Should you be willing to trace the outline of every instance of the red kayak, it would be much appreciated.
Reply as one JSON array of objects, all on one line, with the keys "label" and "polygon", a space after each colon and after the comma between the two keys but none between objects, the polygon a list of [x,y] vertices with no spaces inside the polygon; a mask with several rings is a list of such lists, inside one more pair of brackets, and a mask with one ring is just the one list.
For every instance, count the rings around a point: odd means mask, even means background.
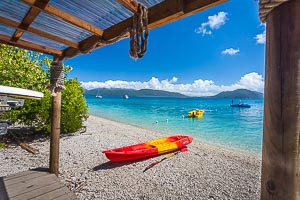
[{"label": "red kayak", "polygon": [[187,144],[191,143],[193,139],[193,138],[189,136],[175,135],[177,136],[172,136],[158,139],[149,141],[144,143],[137,144],[129,146],[126,146],[109,150],[104,150],[103,152],[109,160],[114,161],[112,162],[128,161],[137,160],[155,156],[179,150],[185,149]]}]

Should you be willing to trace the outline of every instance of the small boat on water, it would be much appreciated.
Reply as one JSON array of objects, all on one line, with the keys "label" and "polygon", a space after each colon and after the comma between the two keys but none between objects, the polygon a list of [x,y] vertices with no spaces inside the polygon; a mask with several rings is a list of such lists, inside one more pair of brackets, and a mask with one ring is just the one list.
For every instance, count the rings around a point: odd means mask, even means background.
[{"label": "small boat on water", "polygon": [[177,135],[173,136],[171,136],[154,140],[149,141],[144,143],[137,144],[129,146],[126,146],[109,150],[106,150],[102,151],[106,156],[108,159],[114,162],[129,161],[142,159],[151,157],[179,150],[185,151],[186,149],[186,145],[192,142],[193,138],[189,136]]},{"label": "small boat on water", "polygon": [[125,99],[128,99],[129,98],[127,94],[123,95],[124,100]]},{"label": "small boat on water", "polygon": [[232,104],[229,106],[234,107],[238,107],[244,108],[248,108],[252,107],[248,104],[240,103],[238,104]]},{"label": "small boat on water", "polygon": [[99,91],[98,89],[96,96],[96,98],[103,98],[101,97],[103,96],[99,95]]},{"label": "small boat on water", "polygon": [[188,117],[193,118],[202,118],[205,111],[204,110],[200,110],[196,109],[196,110],[189,111],[188,113]]}]

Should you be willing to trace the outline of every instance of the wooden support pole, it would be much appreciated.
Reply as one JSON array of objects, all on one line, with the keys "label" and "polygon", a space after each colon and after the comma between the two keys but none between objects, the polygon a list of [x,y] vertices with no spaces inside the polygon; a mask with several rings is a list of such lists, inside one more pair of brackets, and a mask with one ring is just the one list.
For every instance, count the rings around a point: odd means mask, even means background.
[{"label": "wooden support pole", "polygon": [[60,126],[61,106],[61,92],[59,91],[60,92],[56,92],[56,96],[53,96],[52,99],[52,106],[51,125],[50,145],[50,165],[49,169],[50,173],[54,173],[57,177],[58,176],[59,164],[59,146],[60,130]]},{"label": "wooden support pole", "polygon": [[299,21],[300,17],[300,0],[290,0],[274,9],[267,17],[267,22],[266,63],[265,97],[264,114],[264,127],[262,169],[261,192],[261,199],[292,200],[300,199],[300,25]]},{"label": "wooden support pole", "polygon": [[[60,129],[61,108],[61,88],[55,88],[54,91],[55,92],[53,96],[52,97],[52,104],[51,119],[51,123],[50,144],[50,152],[49,171],[50,173],[54,173],[57,177],[58,176],[59,166],[59,149]],[[63,63],[59,60],[54,59],[51,68],[57,67],[59,68],[63,68],[62,64]],[[57,79],[54,73],[56,71],[51,69],[51,84],[53,84]]]}]

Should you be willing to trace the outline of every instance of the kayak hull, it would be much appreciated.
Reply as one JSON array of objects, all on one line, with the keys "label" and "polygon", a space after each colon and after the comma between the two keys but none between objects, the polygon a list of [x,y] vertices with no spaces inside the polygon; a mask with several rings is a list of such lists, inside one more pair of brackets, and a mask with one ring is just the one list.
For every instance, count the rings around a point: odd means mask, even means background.
[{"label": "kayak hull", "polygon": [[115,162],[130,161],[143,159],[171,152],[185,148],[187,144],[191,143],[193,139],[193,138],[188,136],[176,135],[177,136],[172,136],[158,139],[149,141],[148,142],[127,146],[122,147],[108,150],[104,150],[103,152],[109,160]]}]

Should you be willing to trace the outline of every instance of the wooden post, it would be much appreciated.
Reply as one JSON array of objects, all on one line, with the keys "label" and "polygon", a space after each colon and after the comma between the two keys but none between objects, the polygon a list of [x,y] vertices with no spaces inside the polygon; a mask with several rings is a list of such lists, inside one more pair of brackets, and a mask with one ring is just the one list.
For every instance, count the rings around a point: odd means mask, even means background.
[{"label": "wooden post", "polygon": [[290,0],[274,9],[267,17],[267,22],[266,63],[265,97],[264,114],[264,126],[262,167],[261,194],[261,200],[269,199],[288,200],[300,199],[300,21],[300,0]]},{"label": "wooden post", "polygon": [[56,174],[56,176],[58,176],[59,162],[59,146],[60,130],[60,126],[61,106],[61,92],[59,91],[60,92],[56,92],[56,96],[53,96],[52,99],[52,106],[51,125],[50,145],[50,166],[49,170],[51,174],[52,173]]},{"label": "wooden post", "polygon": [[[58,176],[59,164],[59,149],[60,129],[61,108],[61,88],[55,88],[53,92],[55,92],[55,94],[52,98],[51,125],[50,142],[50,152],[49,171],[50,173],[54,173],[57,177]],[[57,60],[55,57],[51,67],[52,68],[63,68],[61,60]],[[57,80],[59,76],[55,71],[55,69],[51,69],[51,84],[52,84],[57,81]],[[63,81],[62,84],[63,86]]]}]

